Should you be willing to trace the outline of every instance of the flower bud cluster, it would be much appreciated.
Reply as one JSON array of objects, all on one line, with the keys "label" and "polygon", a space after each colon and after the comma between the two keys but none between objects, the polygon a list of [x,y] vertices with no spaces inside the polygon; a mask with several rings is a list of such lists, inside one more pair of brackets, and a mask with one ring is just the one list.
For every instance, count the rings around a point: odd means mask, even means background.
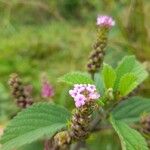
[{"label": "flower bud cluster", "polygon": [[89,84],[75,84],[73,89],[69,91],[69,93],[73,98],[75,102],[76,107],[77,107],[73,112],[73,114],[70,125],[70,135],[73,140],[78,140],[85,139],[88,137],[89,133],[89,126],[92,119],[92,114],[97,108],[96,100],[100,97],[100,95],[96,90],[96,89],[95,85]]},{"label": "flower bud cluster", "polygon": [[89,57],[89,62],[88,60],[87,68],[88,72],[92,74],[92,75],[97,72],[98,72],[103,62],[104,57],[105,53],[104,50],[107,44],[108,33],[111,28],[111,27],[115,25],[115,21],[109,16],[98,16],[97,19],[97,27],[98,31],[97,36],[97,40],[93,47],[93,51],[91,53]]},{"label": "flower bud cluster", "polygon": [[94,74],[96,72],[98,72],[102,64],[104,58],[105,52],[100,49],[99,49],[92,51],[89,57],[89,62],[88,60],[87,68],[89,73]]},{"label": "flower bud cluster", "polygon": [[50,140],[46,140],[44,146],[44,150],[69,150],[70,148],[71,140],[72,140],[70,135],[68,131],[66,129],[65,131],[61,131],[55,134]]},{"label": "flower bud cluster", "polygon": [[71,141],[71,138],[68,132],[69,131],[64,131],[57,133],[54,137],[53,146],[54,144],[55,149],[60,150],[69,150]]},{"label": "flower bud cluster", "polygon": [[12,74],[10,77],[9,83],[11,90],[12,95],[16,101],[17,105],[21,108],[26,108],[34,103],[33,102],[31,95],[31,91],[32,89],[28,87],[30,86],[24,86],[21,81],[21,80],[17,74]]},{"label": "flower bud cluster", "polygon": [[141,120],[142,132],[146,134],[150,135],[150,115],[145,115],[147,116],[143,116]]},{"label": "flower bud cluster", "polygon": [[49,81],[45,81],[45,83],[44,81],[42,85],[42,89],[41,93],[42,97],[46,98],[50,98],[54,96],[54,90],[52,86],[47,82]]}]

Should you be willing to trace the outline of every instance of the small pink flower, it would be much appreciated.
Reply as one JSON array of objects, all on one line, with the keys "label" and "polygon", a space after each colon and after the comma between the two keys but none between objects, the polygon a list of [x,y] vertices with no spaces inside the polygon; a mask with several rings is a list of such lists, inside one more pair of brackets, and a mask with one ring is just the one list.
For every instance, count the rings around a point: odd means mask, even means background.
[{"label": "small pink flower", "polygon": [[89,101],[98,99],[100,96],[100,95],[98,92],[97,94],[96,87],[95,85],[87,84],[75,84],[73,89],[68,91],[70,92],[69,93],[73,98],[75,102],[76,107],[78,108],[84,105],[85,105],[85,103]]},{"label": "small pink flower", "polygon": [[97,90],[96,89],[95,85],[91,85],[89,83],[88,86],[86,88],[89,92],[93,92]]},{"label": "small pink flower", "polygon": [[78,91],[79,92],[81,93],[82,92],[85,90],[86,90],[86,88],[82,86],[82,87],[79,88]]},{"label": "small pink flower", "polygon": [[80,94],[78,94],[75,99],[75,103],[76,107],[80,107],[84,105],[85,104],[85,100],[86,100],[85,96],[84,96]]},{"label": "small pink flower", "polygon": [[100,94],[96,93],[91,93],[89,96],[90,99],[94,100],[100,98]]},{"label": "small pink flower", "polygon": [[110,28],[115,25],[115,22],[112,17],[108,16],[104,16],[106,15],[102,16],[98,16],[97,19],[97,25],[99,26],[106,27]]},{"label": "small pink flower", "polygon": [[44,82],[42,86],[42,90],[41,93],[42,97],[46,98],[54,96],[54,90],[52,86],[46,81],[47,82]]},{"label": "small pink flower", "polygon": [[74,98],[77,96],[78,92],[75,90],[69,90],[69,94]]}]

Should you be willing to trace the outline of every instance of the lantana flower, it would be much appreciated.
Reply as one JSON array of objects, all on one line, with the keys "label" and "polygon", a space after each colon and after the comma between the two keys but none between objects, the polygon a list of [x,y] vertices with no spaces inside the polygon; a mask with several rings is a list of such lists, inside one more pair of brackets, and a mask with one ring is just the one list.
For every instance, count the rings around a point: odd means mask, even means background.
[{"label": "lantana flower", "polygon": [[69,93],[73,98],[75,102],[75,106],[78,108],[86,104],[86,102],[96,100],[100,97],[100,95],[96,90],[96,86],[91,84],[75,84],[73,89],[68,91],[70,92]]},{"label": "lantana flower", "polygon": [[115,25],[115,22],[112,17],[104,15],[100,16],[98,16],[97,19],[97,25],[99,26],[106,27],[110,28]]}]

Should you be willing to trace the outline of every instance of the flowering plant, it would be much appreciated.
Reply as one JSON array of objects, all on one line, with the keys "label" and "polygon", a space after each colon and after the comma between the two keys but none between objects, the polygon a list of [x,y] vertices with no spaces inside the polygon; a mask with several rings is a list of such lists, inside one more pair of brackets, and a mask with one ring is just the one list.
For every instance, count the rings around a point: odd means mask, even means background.
[{"label": "flowering plant", "polygon": [[[93,49],[89,57],[87,64],[87,73],[78,71],[68,73],[58,79],[60,82],[64,82],[71,86],[70,90],[68,91],[68,95],[70,95],[74,101],[75,107],[71,113],[63,107],[52,103],[44,102],[35,103],[33,98],[30,92],[27,94],[23,85],[20,79],[17,75],[13,75],[9,83],[11,88],[12,93],[18,104],[24,109],[13,119],[5,130],[1,140],[2,150],[11,150],[32,142],[40,138],[45,138],[45,150],[65,150],[73,149],[77,150],[81,147],[88,149],[85,141],[95,132],[100,132],[107,128],[116,132],[121,142],[121,146],[123,150],[148,150],[148,142],[150,139],[150,125],[149,121],[150,105],[150,100],[146,98],[135,96],[137,90],[139,90],[140,86],[147,77],[148,73],[145,69],[142,64],[138,62],[134,56],[125,56],[115,69],[111,65],[104,63],[105,49],[107,45],[108,35],[111,28],[115,25],[115,21],[109,16],[98,16],[97,21],[97,39],[94,44]],[[45,81],[42,88],[42,97],[50,97],[54,95],[54,92],[51,86]],[[74,147],[71,146],[75,143]]]}]

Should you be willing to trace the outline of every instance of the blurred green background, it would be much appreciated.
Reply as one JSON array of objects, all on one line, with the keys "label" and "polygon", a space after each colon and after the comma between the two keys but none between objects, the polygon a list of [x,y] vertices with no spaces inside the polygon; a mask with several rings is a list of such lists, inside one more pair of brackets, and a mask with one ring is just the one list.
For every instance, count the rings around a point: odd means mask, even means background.
[{"label": "blurred green background", "polygon": [[[89,54],[92,49],[92,45],[96,38],[96,18],[98,14],[104,14],[111,15],[116,21],[116,26],[111,30],[108,45],[106,51],[106,56],[105,61],[115,66],[118,61],[124,56],[130,54],[135,54],[139,60],[144,64],[146,68],[150,71],[150,15],[149,11],[150,9],[150,0],[0,0],[0,19],[1,17],[0,26],[0,125],[4,125],[18,110],[10,95],[8,84],[7,84],[10,74],[16,72],[21,76],[25,84],[29,83],[33,85],[33,90],[36,102],[40,99],[41,81],[41,77],[42,73],[47,73],[50,83],[54,86],[55,92],[54,101],[65,106],[70,110],[73,106],[71,101],[67,101],[69,98],[67,93],[69,88],[57,82],[57,78],[66,73],[72,70],[79,70],[86,71],[86,64]],[[103,150],[117,149],[118,145],[113,143],[117,142],[112,140],[114,135],[109,132],[105,132],[104,137],[101,133],[101,138],[97,138],[97,134],[92,136],[89,141],[92,150],[101,145]],[[141,86],[141,95],[148,97],[150,96],[150,78]],[[30,149],[29,147],[25,149]]]}]

